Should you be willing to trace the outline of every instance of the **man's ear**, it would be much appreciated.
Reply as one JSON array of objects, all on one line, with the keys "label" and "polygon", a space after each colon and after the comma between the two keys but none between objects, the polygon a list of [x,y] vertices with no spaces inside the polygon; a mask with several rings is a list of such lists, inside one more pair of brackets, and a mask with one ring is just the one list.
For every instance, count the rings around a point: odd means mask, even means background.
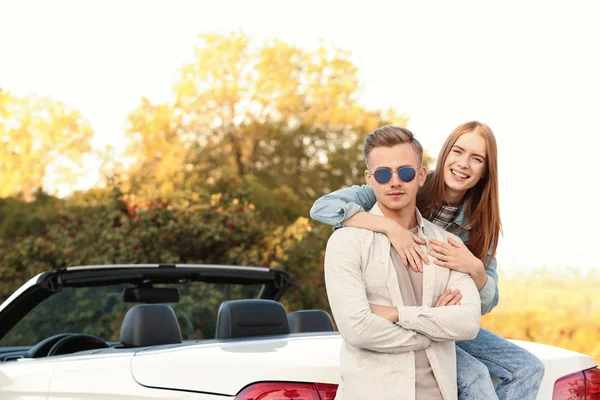
[{"label": "man's ear", "polygon": [[423,166],[418,169],[418,171],[419,187],[423,187],[425,182],[427,178],[427,168],[424,166]]},{"label": "man's ear", "polygon": [[364,173],[365,180],[366,184],[370,187],[372,187],[371,182],[371,174],[369,170],[367,168]]}]

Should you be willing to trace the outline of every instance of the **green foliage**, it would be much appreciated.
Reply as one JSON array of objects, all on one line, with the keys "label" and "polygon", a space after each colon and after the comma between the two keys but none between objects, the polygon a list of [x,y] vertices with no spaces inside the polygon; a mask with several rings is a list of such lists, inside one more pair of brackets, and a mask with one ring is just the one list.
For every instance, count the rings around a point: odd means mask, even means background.
[{"label": "green foliage", "polygon": [[0,243],[0,298],[5,298],[17,287],[36,274],[46,270],[77,265],[160,263],[191,263],[280,266],[300,279],[292,291],[306,293],[306,298],[289,297],[293,302],[303,305],[314,304],[314,285],[322,287],[322,273],[314,264],[322,259],[321,251],[326,241],[321,230],[314,231],[306,218],[300,218],[287,225],[282,225],[262,217],[254,205],[242,196],[215,194],[178,193],[167,199],[143,200],[132,194],[122,195],[117,189],[108,189],[101,196],[98,191],[87,200],[81,195],[72,199],[52,220],[44,221],[43,233],[24,236],[16,240],[3,239]]}]

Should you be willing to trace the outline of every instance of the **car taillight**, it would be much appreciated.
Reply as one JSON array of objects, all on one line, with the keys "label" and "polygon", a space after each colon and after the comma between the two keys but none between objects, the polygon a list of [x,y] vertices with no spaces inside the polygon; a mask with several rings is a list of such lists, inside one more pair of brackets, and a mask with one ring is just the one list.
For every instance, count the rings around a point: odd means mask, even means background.
[{"label": "car taillight", "polygon": [[314,384],[321,398],[321,400],[334,400],[337,391],[338,385],[336,384],[332,384],[316,383]]},{"label": "car taillight", "polygon": [[600,399],[600,369],[595,368],[584,371],[586,382],[586,395],[588,400],[596,399],[594,400]]},{"label": "car taillight", "polygon": [[553,400],[600,400],[600,369],[594,368],[565,376],[555,382],[553,396]]},{"label": "car taillight", "polygon": [[284,400],[288,399],[303,400],[334,400],[338,385],[332,384],[317,383],[313,384],[307,383],[283,382],[260,382],[248,386],[241,391],[235,398],[235,400]]}]

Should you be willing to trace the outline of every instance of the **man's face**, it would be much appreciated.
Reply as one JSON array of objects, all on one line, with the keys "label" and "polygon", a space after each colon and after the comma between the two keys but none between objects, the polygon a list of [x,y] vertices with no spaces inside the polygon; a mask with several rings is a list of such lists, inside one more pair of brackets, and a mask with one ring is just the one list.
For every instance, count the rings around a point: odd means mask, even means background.
[{"label": "man's face", "polygon": [[[426,178],[426,169],[422,167],[419,156],[410,143],[406,143],[388,147],[377,147],[372,150],[368,158],[368,165],[370,169],[365,171],[365,178],[367,183],[373,190],[382,210],[387,209],[393,211],[398,211],[410,206],[414,207],[416,203],[416,198],[419,187],[423,186]],[[409,182],[402,181],[397,173],[398,169],[403,167],[413,167],[416,171],[415,177]],[[378,183],[373,174],[378,170],[386,168],[392,170],[392,175],[390,180],[386,183]]]}]

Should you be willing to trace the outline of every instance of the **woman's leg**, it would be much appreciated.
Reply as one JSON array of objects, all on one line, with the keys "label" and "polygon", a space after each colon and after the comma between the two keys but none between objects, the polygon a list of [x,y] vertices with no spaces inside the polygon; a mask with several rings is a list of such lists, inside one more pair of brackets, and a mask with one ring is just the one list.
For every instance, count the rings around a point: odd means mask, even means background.
[{"label": "woman's leg", "polygon": [[487,367],[475,358],[457,346],[456,349],[457,371],[457,376],[458,396],[459,400],[492,400],[497,398],[493,384]]},{"label": "woman's leg", "polygon": [[[499,400],[535,400],[544,374],[544,365],[540,360],[528,351],[489,331],[480,328],[478,335],[474,340],[468,341],[456,342],[457,348],[461,349],[484,364],[488,369],[490,374],[502,380],[496,389]],[[460,364],[458,370],[460,375]]]}]

